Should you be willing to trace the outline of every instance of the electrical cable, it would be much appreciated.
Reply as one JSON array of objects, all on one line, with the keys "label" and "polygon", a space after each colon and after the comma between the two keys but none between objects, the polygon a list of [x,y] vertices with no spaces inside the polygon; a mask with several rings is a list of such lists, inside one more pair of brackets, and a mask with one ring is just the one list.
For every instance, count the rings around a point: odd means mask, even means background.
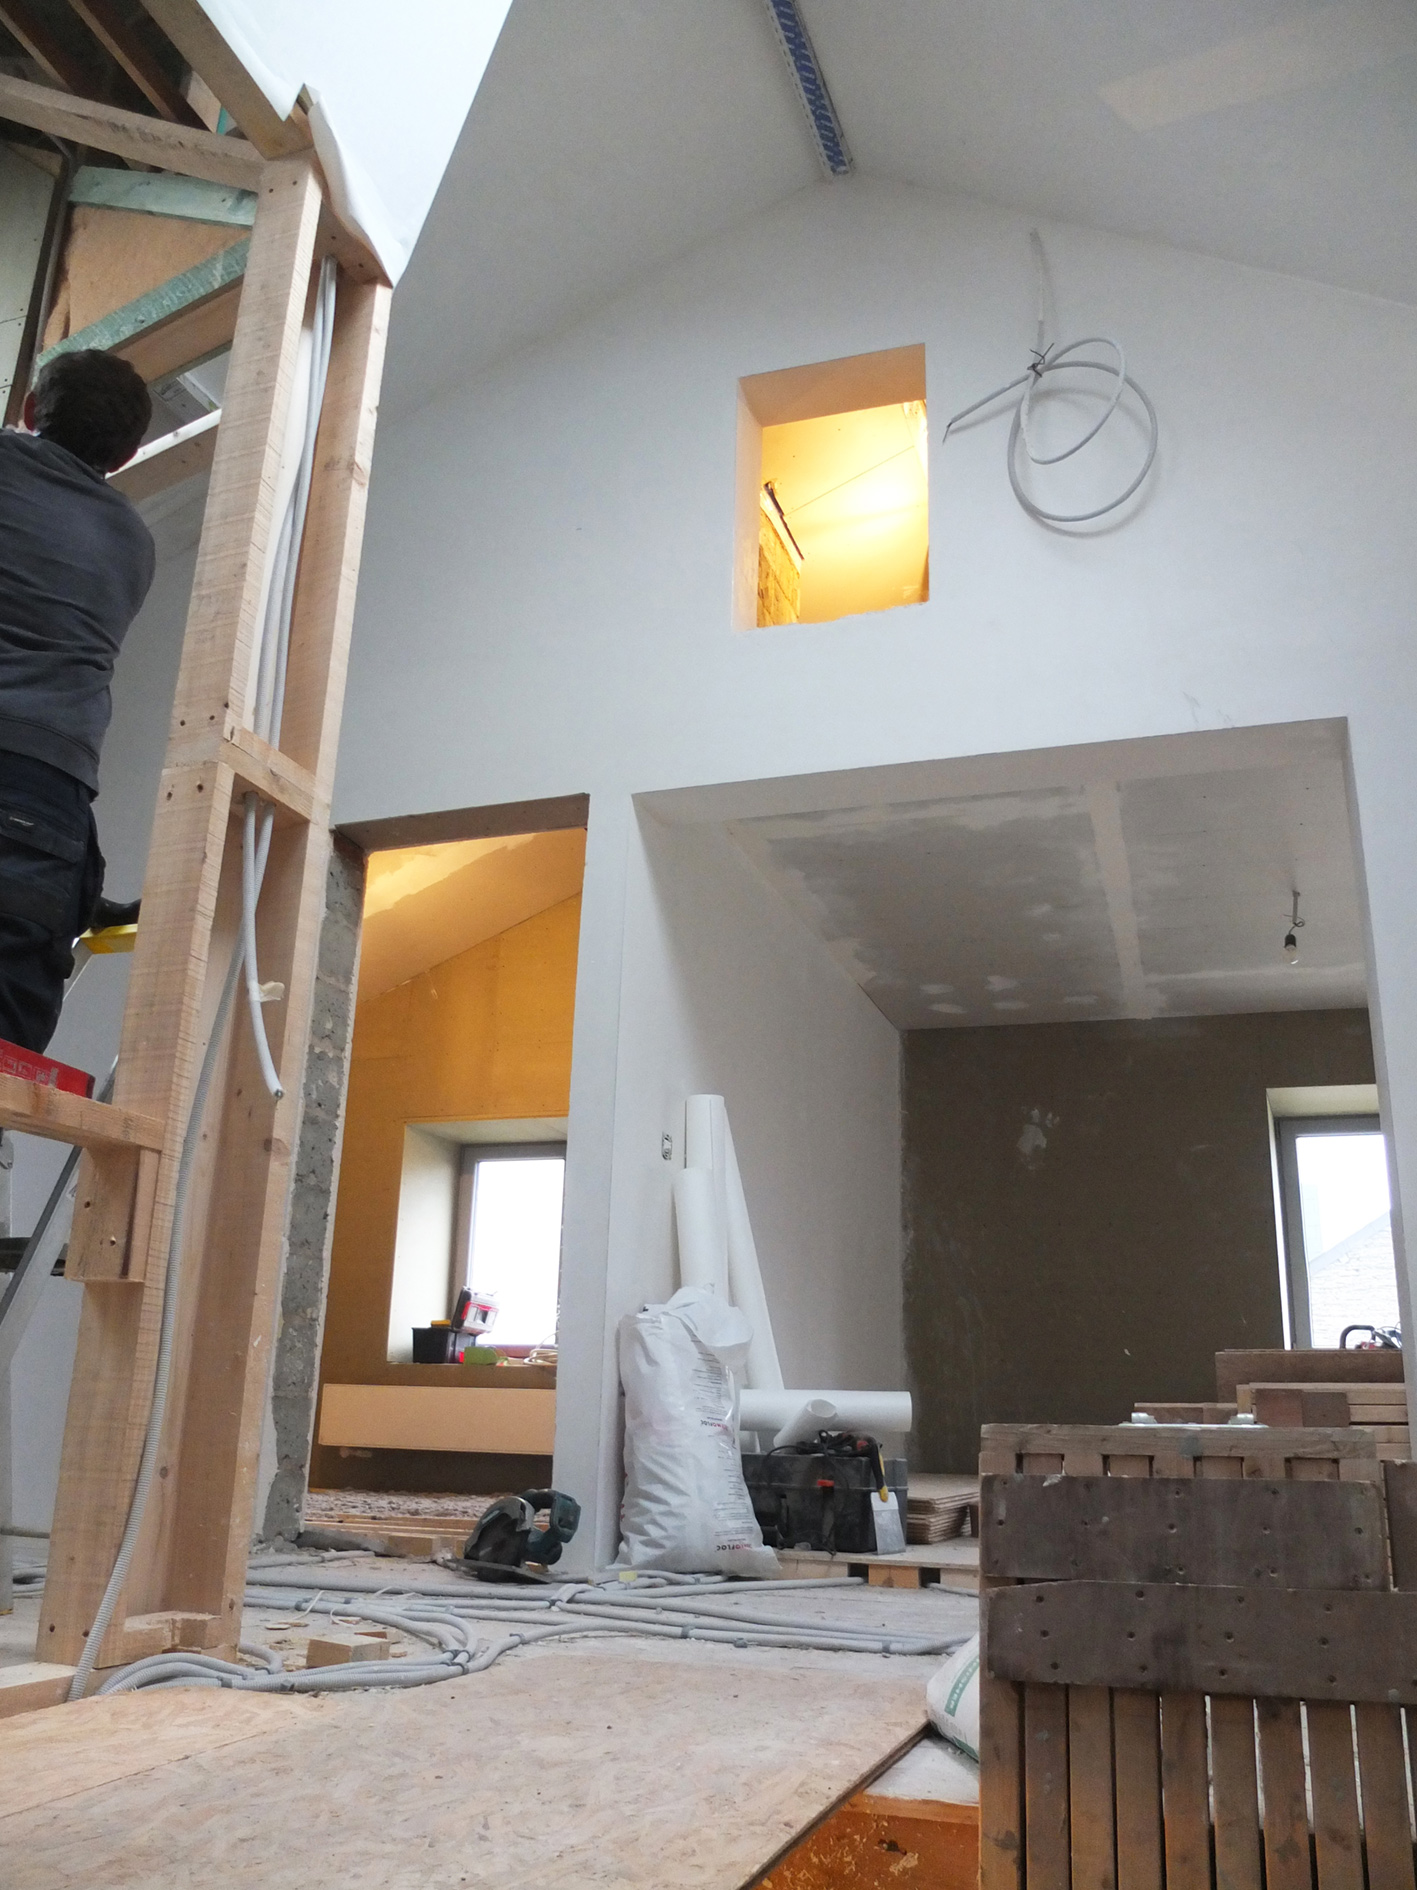
[{"label": "electrical cable", "polygon": [[[593,1635],[705,1641],[717,1644],[936,1658],[955,1650],[967,1635],[891,1635],[853,1623],[816,1621],[698,1604],[692,1589],[711,1585],[719,1595],[772,1593],[780,1588],[860,1587],[859,1579],[761,1584],[695,1583],[689,1588],[639,1575],[631,1589],[615,1574],[589,1582],[571,1582],[539,1590],[481,1584],[464,1588],[444,1582],[380,1583],[376,1577],[348,1574],[331,1588],[281,1579],[249,1581],[244,1603],[250,1608],[367,1620],[425,1641],[434,1653],[390,1666],[365,1662],[285,1673],[270,1650],[243,1643],[242,1654],[265,1663],[260,1671],[198,1652],[150,1656],[106,1678],[101,1693],[185,1684],[219,1685],[243,1691],[319,1692],[424,1685],[484,1670],[517,1648],[552,1640]],[[479,1644],[473,1634],[482,1625],[510,1629],[499,1638]],[[260,1570],[265,1577],[294,1565],[279,1559]]]},{"label": "electrical cable", "polygon": [[[171,1377],[176,1326],[178,1272],[194,1166],[206,1106],[244,956],[239,939],[226,975],[196,1083],[179,1159],[164,1276],[163,1304],[153,1390],[139,1468],[118,1553],[67,1695],[71,1701],[83,1699],[131,1562],[156,1469]],[[256,891],[264,874],[266,859],[263,851],[257,862]]]},{"label": "electrical cable", "polygon": [[[259,653],[253,731],[272,746],[278,746],[283,718],[294,594],[313,478],[313,462],[331,355],[337,266],[331,255],[322,262],[314,303],[306,410],[299,462],[276,540]],[[263,1079],[272,1099],[279,1101],[285,1093],[272,1056],[262,1006],[284,994],[280,988],[263,986],[257,958],[254,864],[257,851],[267,849],[275,811],[252,792],[245,795],[243,832],[242,932],[248,1012]],[[260,839],[255,832],[258,808],[261,819]]]},{"label": "electrical cable", "polygon": [[[1159,421],[1153,402],[1138,382],[1128,373],[1122,344],[1108,336],[1088,336],[1066,344],[1047,343],[1046,274],[1041,237],[1036,229],[1030,233],[1037,275],[1038,297],[1035,343],[1032,358],[1025,372],[955,414],[947,424],[941,443],[946,443],[955,427],[1019,388],[1023,390],[1014,407],[1006,454],[1009,483],[1018,503],[1029,516],[1046,525],[1071,526],[1094,522],[1118,510],[1139,490],[1154,465],[1159,439]],[[1102,433],[1129,388],[1141,404],[1147,423],[1147,439],[1140,470],[1121,492],[1096,508],[1074,513],[1054,512],[1040,505],[1025,489],[1020,475],[1018,447],[1021,440],[1029,463],[1038,466],[1054,466],[1074,457]],[[1054,454],[1038,452],[1030,428],[1037,394],[1048,374],[1081,370],[1107,375],[1113,383],[1102,414],[1078,439]],[[1094,346],[1112,350],[1116,363],[1078,358],[1080,350]]]}]

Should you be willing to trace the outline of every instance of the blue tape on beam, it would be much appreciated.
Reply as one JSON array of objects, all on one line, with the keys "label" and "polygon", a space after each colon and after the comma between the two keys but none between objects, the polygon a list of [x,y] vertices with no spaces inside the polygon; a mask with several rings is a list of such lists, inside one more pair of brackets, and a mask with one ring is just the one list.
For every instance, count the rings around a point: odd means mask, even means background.
[{"label": "blue tape on beam", "polygon": [[840,176],[851,172],[852,164],[843,131],[813,47],[795,0],[765,0],[779,40],[792,72],[800,99],[817,144],[822,163],[830,174]]}]

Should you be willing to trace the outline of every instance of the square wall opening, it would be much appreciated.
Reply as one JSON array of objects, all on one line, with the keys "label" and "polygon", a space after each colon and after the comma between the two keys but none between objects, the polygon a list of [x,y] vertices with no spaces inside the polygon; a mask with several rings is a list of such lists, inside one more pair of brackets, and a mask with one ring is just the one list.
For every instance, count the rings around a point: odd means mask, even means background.
[{"label": "square wall opening", "polygon": [[929,599],[928,448],[924,346],[911,346],[747,377],[740,383],[739,526],[739,628],[827,622]]}]

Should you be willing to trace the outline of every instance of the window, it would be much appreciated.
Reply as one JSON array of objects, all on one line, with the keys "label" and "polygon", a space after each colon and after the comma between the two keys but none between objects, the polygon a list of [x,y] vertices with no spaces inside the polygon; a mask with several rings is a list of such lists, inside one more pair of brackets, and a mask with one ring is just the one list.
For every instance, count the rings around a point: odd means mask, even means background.
[{"label": "window", "polygon": [[1348,1326],[1397,1327],[1399,1319],[1385,1139],[1375,1116],[1289,1118],[1276,1123],[1292,1344],[1297,1346],[1336,1347]]},{"label": "window", "polygon": [[739,481],[739,576],[745,587],[756,576],[756,595],[742,594],[734,609],[741,628],[824,622],[928,600],[928,449],[924,349],[914,346],[751,376],[742,381]]},{"label": "window", "polygon": [[457,1240],[457,1283],[496,1297],[497,1315],[487,1339],[500,1350],[526,1350],[556,1342],[564,1171],[564,1146],[530,1143],[519,1148],[501,1145],[466,1147],[461,1153]]}]

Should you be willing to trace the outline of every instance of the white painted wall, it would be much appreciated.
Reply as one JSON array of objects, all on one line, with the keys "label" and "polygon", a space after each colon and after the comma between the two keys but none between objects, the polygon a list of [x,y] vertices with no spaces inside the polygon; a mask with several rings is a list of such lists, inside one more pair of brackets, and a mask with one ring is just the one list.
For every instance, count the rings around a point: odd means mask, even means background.
[{"label": "white painted wall", "polygon": [[[668,1297],[678,1285],[671,1177],[683,1163],[684,1101],[690,1093],[720,1093],[726,1101],[787,1384],[900,1387],[905,1381],[901,1294],[899,1037],[720,831],[668,825],[643,812],[627,832],[619,1043],[615,1063],[608,1267],[563,1264],[556,1474],[564,1488],[596,1495],[576,1555],[604,1566],[617,1546],[619,1424],[615,1332],[623,1314]],[[598,1180],[573,1139],[569,1149],[566,1247],[583,1257],[590,1247],[581,1217]],[[573,1074],[572,1123],[590,1113],[581,1090],[579,1047]]]},{"label": "white painted wall", "polygon": [[[1004,473],[1005,421],[938,444],[946,416],[1020,370],[1032,338],[1033,288],[1025,217],[931,192],[860,178],[803,191],[643,282],[578,325],[385,430],[376,461],[336,810],[341,819],[584,791],[591,792],[568,1185],[566,1279],[589,1334],[608,1265],[616,1302],[639,1263],[616,1246],[638,1211],[637,1134],[658,1124],[671,1057],[646,1069],[631,1051],[651,1012],[646,987],[625,970],[641,952],[635,791],[1276,721],[1347,717],[1371,901],[1374,1016],[1399,1179],[1417,1174],[1417,882],[1410,870],[1410,811],[1417,793],[1412,642],[1417,566],[1411,511],[1417,462],[1417,310],[1085,229],[1043,226],[1065,332],[1116,332],[1162,415],[1158,470],[1137,516],[1084,542],[1038,528],[1013,503]],[[931,602],[828,624],[735,633],[731,615],[737,381],[749,373],[919,341],[926,345],[931,438]],[[563,1354],[562,1437],[593,1421],[604,1373]]]},{"label": "white painted wall", "polygon": [[414,1127],[406,1126],[397,1218],[388,1333],[388,1359],[404,1363],[412,1360],[412,1327],[447,1318],[460,1152],[456,1145]]}]

